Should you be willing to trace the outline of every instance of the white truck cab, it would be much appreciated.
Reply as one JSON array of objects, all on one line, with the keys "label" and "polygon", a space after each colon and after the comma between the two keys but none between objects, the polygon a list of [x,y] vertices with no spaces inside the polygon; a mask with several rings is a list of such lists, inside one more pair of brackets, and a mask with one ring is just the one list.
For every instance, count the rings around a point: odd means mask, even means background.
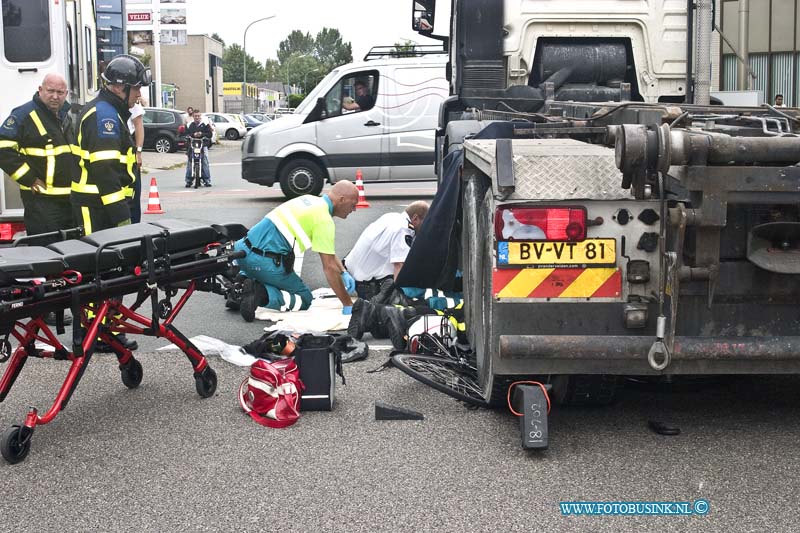
[{"label": "white truck cab", "polygon": [[397,57],[394,47],[375,47],[362,62],[343,65],[330,72],[310,93],[293,113],[253,129],[246,136],[242,149],[242,178],[248,181],[269,186],[278,181],[286,197],[320,193],[326,181],[353,180],[360,168],[364,182],[389,181],[434,180],[434,145],[439,107],[448,95],[448,83],[445,77],[446,55],[440,50],[419,52],[417,57]]}]

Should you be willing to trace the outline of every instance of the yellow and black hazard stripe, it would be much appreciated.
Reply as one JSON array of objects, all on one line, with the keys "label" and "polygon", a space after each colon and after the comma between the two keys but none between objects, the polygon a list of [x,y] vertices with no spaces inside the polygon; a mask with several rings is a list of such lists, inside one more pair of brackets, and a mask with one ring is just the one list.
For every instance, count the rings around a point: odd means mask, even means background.
[{"label": "yellow and black hazard stripe", "polygon": [[497,298],[618,298],[622,296],[622,277],[620,268],[555,268],[543,269],[526,268],[524,269],[495,269],[493,273],[492,293]]}]

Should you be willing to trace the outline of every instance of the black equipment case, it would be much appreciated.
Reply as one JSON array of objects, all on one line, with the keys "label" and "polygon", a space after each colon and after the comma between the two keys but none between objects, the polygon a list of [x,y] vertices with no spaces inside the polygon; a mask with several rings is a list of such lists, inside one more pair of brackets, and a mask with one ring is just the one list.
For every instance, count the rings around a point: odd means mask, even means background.
[{"label": "black equipment case", "polygon": [[329,335],[304,334],[298,341],[294,354],[295,360],[299,368],[300,376],[305,388],[301,395],[300,404],[301,411],[332,411],[335,399],[335,374],[339,374],[344,382],[341,367],[341,354],[333,350],[334,338]]}]

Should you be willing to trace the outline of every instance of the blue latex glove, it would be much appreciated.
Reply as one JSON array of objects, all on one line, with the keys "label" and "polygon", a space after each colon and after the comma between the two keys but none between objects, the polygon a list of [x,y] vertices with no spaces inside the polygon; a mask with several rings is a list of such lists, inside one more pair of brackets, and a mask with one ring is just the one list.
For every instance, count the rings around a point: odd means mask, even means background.
[{"label": "blue latex glove", "polygon": [[350,272],[344,271],[341,275],[344,286],[347,292],[351,293],[355,292],[356,288],[356,283]]},{"label": "blue latex glove", "polygon": [[344,306],[342,310],[342,315],[352,315],[352,306]]}]

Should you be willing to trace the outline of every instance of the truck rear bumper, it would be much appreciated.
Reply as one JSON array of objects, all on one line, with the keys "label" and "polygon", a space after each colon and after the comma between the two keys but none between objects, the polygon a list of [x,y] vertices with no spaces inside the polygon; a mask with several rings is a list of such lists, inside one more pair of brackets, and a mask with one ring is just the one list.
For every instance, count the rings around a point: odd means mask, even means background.
[{"label": "truck rear bumper", "polygon": [[655,371],[648,365],[647,354],[655,340],[653,336],[618,336],[512,335],[500,335],[499,349],[492,362],[494,374],[596,374],[601,373],[625,375],[664,374],[777,374],[800,373],[800,336],[751,337],[676,337],[670,365],[662,372]]}]

